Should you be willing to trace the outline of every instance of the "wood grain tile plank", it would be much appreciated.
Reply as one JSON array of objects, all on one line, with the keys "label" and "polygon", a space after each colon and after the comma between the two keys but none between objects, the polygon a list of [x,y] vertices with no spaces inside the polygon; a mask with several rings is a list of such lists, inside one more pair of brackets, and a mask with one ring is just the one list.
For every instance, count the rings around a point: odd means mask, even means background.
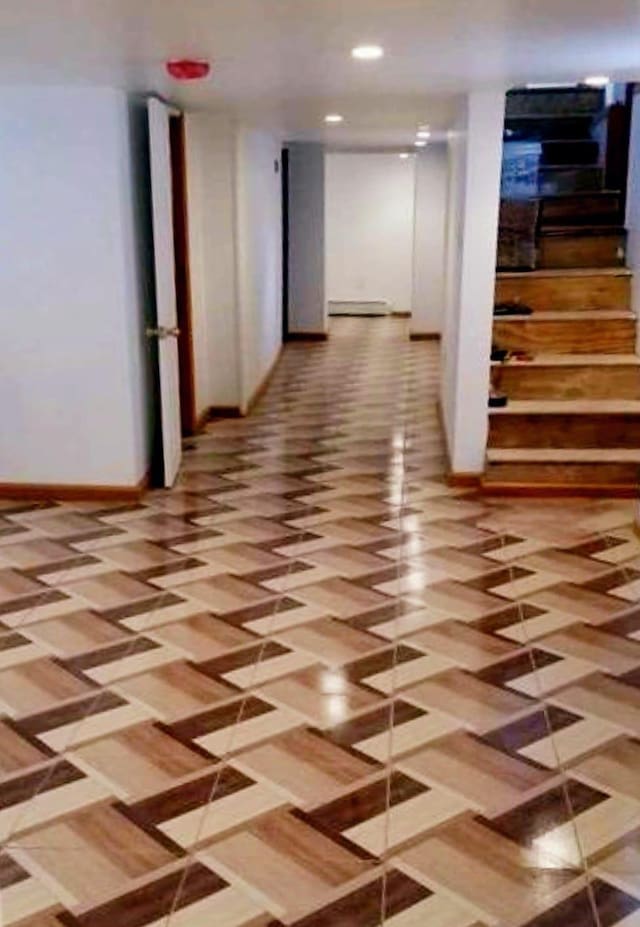
[{"label": "wood grain tile plank", "polygon": [[454,719],[461,725],[479,734],[532,713],[535,709],[535,703],[518,695],[488,684],[460,670],[450,670],[431,679],[425,681],[403,692],[403,698],[428,710],[432,709]]},{"label": "wood grain tile plank", "polygon": [[472,806],[490,816],[527,799],[549,783],[551,775],[534,766],[503,753],[464,733],[455,733],[436,742],[399,761],[398,768],[409,775],[429,785],[438,786],[458,794]]}]

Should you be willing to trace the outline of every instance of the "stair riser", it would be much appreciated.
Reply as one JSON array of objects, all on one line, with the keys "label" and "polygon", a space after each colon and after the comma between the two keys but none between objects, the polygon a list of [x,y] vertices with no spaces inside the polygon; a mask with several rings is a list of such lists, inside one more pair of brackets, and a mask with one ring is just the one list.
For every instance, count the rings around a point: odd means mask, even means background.
[{"label": "stair riser", "polygon": [[624,235],[563,236],[542,236],[539,241],[538,267],[551,269],[568,268],[616,267],[624,265]]},{"label": "stair riser", "polygon": [[635,487],[640,479],[640,466],[632,463],[606,463],[602,464],[592,463],[544,463],[509,463],[489,464],[483,483],[490,488],[492,484],[505,484],[541,486],[549,485],[556,486],[583,486],[587,485],[607,487],[628,485]]},{"label": "stair riser", "polygon": [[601,167],[586,167],[574,169],[568,168],[546,168],[542,167],[539,174],[539,188],[541,196],[549,196],[579,192],[594,193],[601,189],[604,183],[604,173]]},{"label": "stair riser", "polygon": [[517,301],[530,307],[535,311],[558,311],[629,310],[631,303],[631,278],[627,276],[614,276],[603,275],[584,277],[525,277],[498,279],[496,285],[496,302]]},{"label": "stair riser", "polygon": [[624,366],[591,366],[563,367],[557,366],[543,367],[511,366],[507,365],[500,368],[494,368],[494,383],[513,400],[622,399],[640,399],[640,368],[634,365]]},{"label": "stair riser", "polygon": [[590,166],[597,165],[600,154],[599,143],[590,139],[569,140],[546,140],[542,142],[541,165],[581,165]]},{"label": "stair riser", "polygon": [[540,221],[541,227],[576,224],[595,225],[609,223],[614,224],[619,220],[621,209],[620,198],[616,195],[591,196],[587,194],[582,196],[548,199],[542,202]]},{"label": "stair riser", "polygon": [[626,414],[558,414],[490,415],[489,448],[640,448],[640,415]]},{"label": "stair riser", "polygon": [[[536,141],[561,140],[569,138],[581,139],[591,139],[591,125],[592,117],[588,115],[583,116],[571,115],[560,120],[552,117],[544,118],[539,117],[534,120],[525,116],[506,117],[506,128],[514,132],[516,136],[523,140],[530,141]],[[513,134],[507,140],[513,139]]]},{"label": "stair riser", "polygon": [[570,118],[580,115],[594,117],[601,112],[605,103],[604,91],[599,88],[587,87],[551,87],[547,88],[519,88],[508,92],[506,102],[506,118],[537,115],[542,117],[552,114],[557,118],[563,117]]},{"label": "stair riser", "polygon": [[634,320],[619,319],[596,321],[589,319],[584,322],[577,320],[539,322],[531,321],[518,322],[501,320],[494,320],[493,333],[493,341],[502,348],[513,350],[523,350],[540,353],[579,354],[634,353],[636,336]]}]

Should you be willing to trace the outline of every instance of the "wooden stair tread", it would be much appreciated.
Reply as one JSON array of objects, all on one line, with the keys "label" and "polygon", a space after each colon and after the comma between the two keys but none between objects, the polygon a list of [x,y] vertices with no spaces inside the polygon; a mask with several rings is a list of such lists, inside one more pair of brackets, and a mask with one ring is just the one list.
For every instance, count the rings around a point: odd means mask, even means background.
[{"label": "wooden stair tread", "polygon": [[579,199],[586,197],[591,198],[596,197],[600,197],[604,198],[614,196],[620,196],[622,191],[618,190],[605,188],[603,189],[585,192],[586,191],[574,191],[562,193],[545,194],[542,199]]},{"label": "wooden stair tread", "polygon": [[512,322],[526,322],[537,323],[559,321],[563,322],[576,321],[634,320],[635,316],[633,312],[625,310],[584,310],[582,311],[537,311],[530,314],[517,314],[494,316],[494,320],[501,323]]},{"label": "wooden stair tread", "polygon": [[[542,171],[582,171],[586,169],[592,168],[595,170],[602,170],[602,164],[541,164],[538,169]],[[584,139],[584,141],[588,141],[588,139]]]},{"label": "wooden stair tread", "polygon": [[620,266],[610,267],[576,268],[543,268],[527,271],[499,271],[496,275],[497,279],[528,279],[551,278],[607,276],[622,277],[632,277],[632,271],[628,268]]},{"label": "wooden stair tread", "polygon": [[520,368],[589,366],[640,366],[640,357],[636,354],[546,354],[541,353],[535,355],[533,361],[519,361],[515,358],[504,363],[495,361],[491,362],[492,367],[507,367]]},{"label": "wooden stair tread", "polygon": [[640,448],[488,448],[487,453],[487,462],[492,463],[514,462],[531,463],[609,463],[613,462],[634,463],[640,464]]},{"label": "wooden stair tread", "polygon": [[579,138],[568,136],[564,137],[558,137],[542,139],[540,144],[551,145],[557,144],[564,145],[572,145],[584,143],[585,144],[595,144],[593,138]]},{"label": "wooden stair tread", "polygon": [[545,237],[573,236],[584,237],[591,237],[605,235],[622,235],[626,233],[625,228],[619,224],[595,224],[591,225],[579,224],[561,224],[544,227],[539,230],[539,235]]},{"label": "wooden stair tread", "polygon": [[578,119],[592,121],[596,115],[590,112],[580,113],[559,113],[551,111],[544,113],[524,113],[515,115],[507,113],[504,121],[509,122],[520,120],[574,120]]},{"label": "wooden stair tread", "polygon": [[567,400],[511,400],[505,408],[490,408],[490,415],[508,416],[513,415],[598,415],[607,414],[611,415],[632,414],[636,415],[640,414],[640,400],[618,399],[609,399],[593,400],[589,399]]}]

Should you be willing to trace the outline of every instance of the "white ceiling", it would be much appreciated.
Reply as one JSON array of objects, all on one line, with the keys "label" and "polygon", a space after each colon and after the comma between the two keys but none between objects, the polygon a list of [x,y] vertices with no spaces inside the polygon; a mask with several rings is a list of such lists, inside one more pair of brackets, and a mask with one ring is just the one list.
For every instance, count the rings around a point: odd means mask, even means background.
[{"label": "white ceiling", "polygon": [[[622,79],[640,78],[640,0],[341,0],[4,0],[0,6],[0,83],[81,82],[118,85],[163,94],[188,105],[214,108],[229,107],[253,121],[276,128],[289,138],[326,139],[337,145],[404,145],[411,142],[417,122],[427,121],[437,132],[450,126],[458,96],[473,86],[496,85],[508,86],[528,80],[570,80],[601,72]],[[213,60],[213,77],[202,85],[184,88],[171,83],[164,74],[163,61],[176,56],[203,56]],[[350,47],[363,41],[383,44],[387,56],[380,62],[355,62],[349,56]],[[321,119],[327,111],[342,112],[345,124],[325,129]]]}]

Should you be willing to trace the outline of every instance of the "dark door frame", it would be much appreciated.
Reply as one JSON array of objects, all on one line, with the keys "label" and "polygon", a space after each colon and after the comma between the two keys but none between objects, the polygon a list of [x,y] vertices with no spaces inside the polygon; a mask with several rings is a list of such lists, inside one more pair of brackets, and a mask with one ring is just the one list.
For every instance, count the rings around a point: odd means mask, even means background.
[{"label": "dark door frame", "polygon": [[197,428],[197,415],[195,397],[195,369],[192,314],[188,220],[187,180],[184,114],[172,114],[169,121],[170,133],[175,272],[178,326],[180,330],[178,342],[181,422],[183,436],[193,435]]}]

